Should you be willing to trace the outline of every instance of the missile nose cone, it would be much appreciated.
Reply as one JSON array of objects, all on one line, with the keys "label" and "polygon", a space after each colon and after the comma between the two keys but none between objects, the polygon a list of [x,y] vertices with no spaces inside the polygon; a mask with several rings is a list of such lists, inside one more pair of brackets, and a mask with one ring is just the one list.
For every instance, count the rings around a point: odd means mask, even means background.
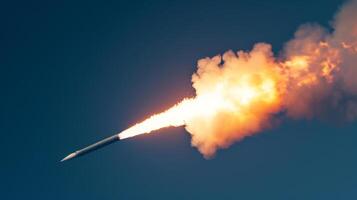
[{"label": "missile nose cone", "polygon": [[70,159],[74,158],[76,155],[76,153],[72,153],[70,154],[61,160],[61,162],[63,162]]}]

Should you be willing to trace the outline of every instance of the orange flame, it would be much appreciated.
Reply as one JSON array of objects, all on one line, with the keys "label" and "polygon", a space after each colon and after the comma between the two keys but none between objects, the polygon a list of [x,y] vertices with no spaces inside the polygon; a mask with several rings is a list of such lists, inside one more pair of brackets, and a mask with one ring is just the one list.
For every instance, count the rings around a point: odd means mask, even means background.
[{"label": "orange flame", "polygon": [[[261,103],[272,104],[278,100],[278,89],[276,83],[277,81],[273,71],[267,70],[258,70],[238,76],[231,74],[236,66],[232,64],[232,68],[216,68],[217,71],[221,71],[222,75],[221,77],[200,77],[200,75],[206,76],[206,72],[202,72],[194,75],[193,80],[198,84],[200,84],[199,79],[209,78],[212,83],[209,87],[200,89],[201,94],[194,98],[186,99],[164,112],[152,116],[140,123],[135,125],[128,129],[120,133],[120,140],[138,135],[151,132],[158,129],[171,126],[175,127],[185,125],[196,118],[208,119],[213,118],[220,112],[226,112],[238,114],[244,109],[248,108],[258,101]],[[207,59],[201,61],[202,68],[207,66],[205,62],[209,61],[208,57]],[[220,62],[221,58],[218,56],[213,58],[214,62]],[[203,87],[197,85],[196,87]],[[231,53],[230,51],[226,56]]]},{"label": "orange flame", "polygon": [[[274,113],[283,112],[294,118],[320,116],[323,102],[338,110],[337,106],[343,107],[347,119],[354,119],[357,114],[357,103],[341,101],[341,95],[357,96],[357,79],[350,75],[357,74],[356,63],[357,43],[357,33],[343,30],[347,27],[357,31],[357,25],[350,16],[357,17],[354,11],[357,7],[356,1],[347,5],[336,18],[335,27],[335,32],[331,34],[325,32],[321,27],[307,25],[300,28],[296,33],[294,39],[287,43],[284,52],[285,59],[278,61],[273,56],[270,45],[262,43],[255,45],[252,51],[248,52],[240,51],[236,53],[229,51],[222,55],[211,58],[205,58],[198,61],[198,70],[192,77],[193,86],[197,92],[195,97],[185,99],[166,111],[152,116],[120,133],[119,138],[123,139],[150,132],[166,127],[185,126],[186,130],[192,135],[192,145],[197,147],[206,158],[214,155],[216,149],[228,147],[233,142],[272,126],[274,121]],[[341,87],[338,91],[334,90],[335,87]],[[346,37],[349,42],[345,41]]]}]

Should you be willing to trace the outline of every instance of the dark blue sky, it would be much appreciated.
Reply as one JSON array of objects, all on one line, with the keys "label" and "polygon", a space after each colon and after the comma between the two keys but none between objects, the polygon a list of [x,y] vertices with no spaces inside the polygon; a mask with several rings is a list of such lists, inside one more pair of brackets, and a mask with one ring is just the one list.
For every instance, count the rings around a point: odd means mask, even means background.
[{"label": "dark blue sky", "polygon": [[189,1],[176,1],[51,1],[11,1],[0,5],[1,39],[0,55],[1,77],[1,183],[0,187],[1,199],[94,199],[178,199],[247,199],[251,200],[322,199],[357,199],[357,169],[356,123],[340,125],[316,121],[288,121],[278,128],[248,138],[224,150],[220,150],[214,159],[206,160],[190,145],[190,135],[182,128],[172,128],[126,140],[81,158],[62,163],[58,161],[70,152],[122,130],[151,114],[167,108],[183,98],[194,94],[190,81],[197,59],[222,53],[227,50],[250,49],[254,43],[264,41],[272,44],[276,54],[291,36],[299,25],[306,22],[315,22],[327,25],[343,1],[339,0],[299,1]]}]

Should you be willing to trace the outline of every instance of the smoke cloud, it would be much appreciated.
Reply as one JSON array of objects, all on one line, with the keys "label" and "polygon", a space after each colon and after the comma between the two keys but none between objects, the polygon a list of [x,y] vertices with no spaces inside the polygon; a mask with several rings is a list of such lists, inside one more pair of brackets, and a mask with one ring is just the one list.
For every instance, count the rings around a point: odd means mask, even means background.
[{"label": "smoke cloud", "polygon": [[286,44],[279,58],[275,58],[269,44],[262,43],[256,44],[250,52],[239,51],[236,53],[231,51],[209,58],[205,58],[198,61],[198,70],[192,77],[192,82],[197,94],[193,101],[199,101],[203,99],[214,102],[219,102],[219,107],[210,104],[206,107],[207,111],[213,110],[213,114],[201,113],[196,113],[184,118],[186,129],[192,136],[192,145],[198,148],[201,153],[207,158],[213,156],[218,148],[226,148],[236,141],[240,140],[245,137],[259,132],[274,125],[275,121],[274,114],[281,113],[293,119],[311,118],[332,119],[340,121],[351,121],[357,118],[357,1],[350,1],[340,9],[332,24],[333,31],[329,32],[324,28],[315,24],[302,25],[296,32],[294,38]]}]

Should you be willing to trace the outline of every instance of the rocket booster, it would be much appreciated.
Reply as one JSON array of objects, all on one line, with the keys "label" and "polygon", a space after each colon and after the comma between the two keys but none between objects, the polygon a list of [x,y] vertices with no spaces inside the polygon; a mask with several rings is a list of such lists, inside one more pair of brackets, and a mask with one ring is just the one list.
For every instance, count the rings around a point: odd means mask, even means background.
[{"label": "rocket booster", "polygon": [[73,158],[77,157],[82,156],[93,151],[108,145],[118,141],[120,140],[119,134],[117,134],[110,137],[104,139],[96,143],[79,150],[76,151],[70,154],[61,160],[61,162],[72,159]]}]

